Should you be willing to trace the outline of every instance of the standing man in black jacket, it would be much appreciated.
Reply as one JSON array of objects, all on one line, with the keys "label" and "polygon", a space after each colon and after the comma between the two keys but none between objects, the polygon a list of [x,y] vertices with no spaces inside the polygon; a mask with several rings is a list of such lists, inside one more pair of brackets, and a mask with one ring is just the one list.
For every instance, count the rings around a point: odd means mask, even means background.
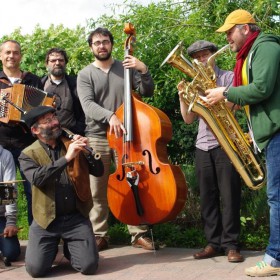
[{"label": "standing man in black jacket", "polygon": [[57,105],[57,109],[56,113],[59,120],[62,126],[70,130],[76,134],[84,135],[85,123],[85,119],[83,111],[81,107],[76,88],[76,76],[70,76],[66,74],[66,66],[68,62],[68,57],[66,51],[60,48],[52,48],[46,53],[45,62],[48,71],[48,75],[44,76],[42,80],[43,85],[46,92],[54,93],[56,95]]},{"label": "standing man in black jacket", "polygon": [[[35,87],[40,89],[44,89],[43,88],[41,81],[39,77],[29,72],[22,71],[20,68],[20,64],[22,57],[21,48],[20,43],[14,40],[8,40],[0,43],[0,60],[1,60],[3,69],[0,73],[0,89],[5,89],[13,86],[13,84],[23,84]],[[23,149],[31,144],[35,139],[32,135],[28,129],[21,124],[8,124],[0,122],[0,143],[3,147],[11,152],[15,161],[16,166],[19,167],[18,157]],[[31,192],[31,187],[28,181],[26,181],[23,174],[21,173],[22,177],[25,181],[23,182],[25,194],[27,199],[28,211],[28,221],[30,225],[32,221]]]}]

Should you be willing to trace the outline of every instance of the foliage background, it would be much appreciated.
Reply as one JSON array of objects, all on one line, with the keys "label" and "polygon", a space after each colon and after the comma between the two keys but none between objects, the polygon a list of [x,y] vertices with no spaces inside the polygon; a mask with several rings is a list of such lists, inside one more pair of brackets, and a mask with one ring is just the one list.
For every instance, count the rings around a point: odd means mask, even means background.
[{"label": "foliage background", "polygon": [[[69,62],[67,66],[68,73],[76,75],[82,68],[91,63],[93,59],[86,41],[89,32],[99,26],[107,27],[113,33],[115,41],[113,56],[121,60],[124,54],[123,46],[127,35],[123,32],[124,24],[129,21],[136,27],[137,39],[134,55],[147,64],[155,81],[156,89],[153,97],[145,99],[146,102],[164,111],[170,118],[173,128],[173,139],[168,145],[170,160],[173,164],[179,164],[185,173],[189,188],[189,195],[185,208],[177,219],[166,224],[154,226],[155,237],[171,246],[202,246],[205,241],[201,230],[198,189],[193,170],[194,146],[197,130],[197,124],[185,125],[180,114],[176,85],[185,75],[167,64],[160,67],[165,58],[181,40],[186,47],[197,40],[205,39],[216,43],[220,48],[227,44],[224,34],[215,33],[216,29],[222,25],[227,15],[234,10],[241,8],[249,11],[254,14],[259,26],[267,33],[279,34],[280,29],[279,22],[279,1],[273,0],[240,0],[236,1],[224,0],[181,0],[167,0],[156,4],[152,3],[146,7],[130,1],[125,1],[123,7],[123,13],[112,17],[102,15],[98,18],[89,18],[86,26],[78,26],[74,29],[67,28],[62,25],[56,26],[52,25],[47,29],[42,29],[38,24],[32,34],[22,35],[20,28],[0,40],[15,39],[21,43],[23,53],[22,68],[42,77],[46,72],[44,61],[46,52],[49,48],[56,47],[64,48],[69,56]],[[267,241],[268,227],[268,211],[265,190],[253,191],[244,186],[242,193],[242,240],[246,247],[260,247],[264,247]],[[128,239],[126,228],[121,225],[112,217],[110,233],[112,242],[118,242],[124,238]],[[235,63],[235,55],[229,51],[220,56],[217,60],[218,65],[224,69],[232,70]],[[24,198],[20,191],[19,203],[23,203],[20,219],[20,223],[25,223]],[[241,116],[240,121],[245,128],[244,121]],[[25,231],[22,238],[26,237]],[[254,233],[261,231],[258,235]],[[161,230],[156,230],[159,226]]]}]

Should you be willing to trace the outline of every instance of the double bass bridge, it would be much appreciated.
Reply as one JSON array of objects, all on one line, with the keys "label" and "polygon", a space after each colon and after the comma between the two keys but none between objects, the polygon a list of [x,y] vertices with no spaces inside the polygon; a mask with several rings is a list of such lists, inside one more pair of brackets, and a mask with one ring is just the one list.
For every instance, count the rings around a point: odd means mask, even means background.
[{"label": "double bass bridge", "polygon": [[137,161],[135,162],[126,162],[121,164],[125,167],[132,168],[136,165],[141,165],[139,166],[144,165],[144,162],[142,161]]}]

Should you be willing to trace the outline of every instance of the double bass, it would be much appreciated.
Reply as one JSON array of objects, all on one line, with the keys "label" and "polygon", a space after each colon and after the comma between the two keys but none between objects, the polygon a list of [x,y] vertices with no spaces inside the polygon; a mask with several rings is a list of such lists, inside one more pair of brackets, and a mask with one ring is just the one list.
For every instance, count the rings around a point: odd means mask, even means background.
[{"label": "double bass", "polygon": [[[126,224],[133,225],[152,225],[172,220],[177,216],[184,206],[187,196],[187,186],[185,177],[180,167],[169,163],[166,145],[171,140],[172,134],[172,125],[167,115],[158,109],[141,101],[132,91],[130,77],[130,69],[125,69],[124,78],[125,82],[124,93],[124,102],[118,109],[115,114],[122,122],[127,133],[118,138],[113,134],[107,133],[108,141],[110,146],[115,152],[117,158],[115,172],[109,176],[107,195],[109,207],[112,213],[117,219]],[[125,24],[124,32],[129,35],[125,43],[125,56],[132,53],[132,44],[135,40],[135,27],[130,23]]]}]

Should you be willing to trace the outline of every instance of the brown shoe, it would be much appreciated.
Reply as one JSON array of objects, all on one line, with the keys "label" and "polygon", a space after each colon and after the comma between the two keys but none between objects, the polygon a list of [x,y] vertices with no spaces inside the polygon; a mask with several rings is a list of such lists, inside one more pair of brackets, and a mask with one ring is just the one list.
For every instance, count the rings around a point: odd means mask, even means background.
[{"label": "brown shoe", "polygon": [[106,238],[104,237],[99,236],[95,236],[96,240],[96,244],[97,244],[98,251],[100,251],[108,249],[109,245],[108,247],[108,242]]},{"label": "brown shoe", "polygon": [[193,257],[196,259],[202,259],[211,258],[213,257],[222,255],[221,253],[215,250],[212,246],[208,245],[203,249],[203,250],[199,252],[194,254]]},{"label": "brown shoe", "polygon": [[240,254],[239,250],[237,250],[231,249],[233,250],[229,250],[227,255],[228,257],[228,261],[231,262],[242,262],[244,261],[244,257]]},{"label": "brown shoe", "polygon": [[146,250],[158,250],[159,248],[158,244],[154,243],[153,243],[151,239],[147,237],[141,237],[139,238],[138,238],[136,242],[132,244],[132,246],[138,248],[142,248]]}]

